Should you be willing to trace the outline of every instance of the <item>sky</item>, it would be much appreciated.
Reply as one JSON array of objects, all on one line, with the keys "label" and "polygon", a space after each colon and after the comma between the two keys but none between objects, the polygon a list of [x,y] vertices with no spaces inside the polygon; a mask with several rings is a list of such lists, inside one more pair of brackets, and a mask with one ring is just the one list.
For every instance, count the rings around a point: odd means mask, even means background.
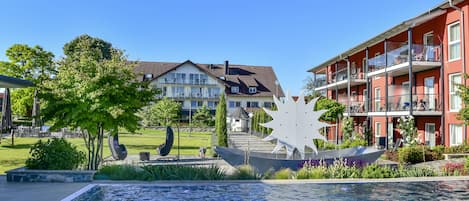
[{"label": "sky", "polygon": [[376,35],[408,19],[416,16],[443,2],[442,0],[394,0],[378,1],[374,0],[340,1],[294,0],[285,1],[275,0],[137,0],[86,0],[78,1],[66,0],[32,1],[16,0],[12,1],[0,0],[0,60],[6,61],[5,51],[14,44],[39,45],[55,54],[57,60],[63,55],[62,46],[81,34],[86,34],[106,40],[118,48],[124,50],[130,60],[147,61],[182,62],[188,59],[196,63],[220,64],[227,59],[233,64],[272,66],[283,89],[293,95],[299,94],[305,84],[305,80],[310,74],[307,70]]}]

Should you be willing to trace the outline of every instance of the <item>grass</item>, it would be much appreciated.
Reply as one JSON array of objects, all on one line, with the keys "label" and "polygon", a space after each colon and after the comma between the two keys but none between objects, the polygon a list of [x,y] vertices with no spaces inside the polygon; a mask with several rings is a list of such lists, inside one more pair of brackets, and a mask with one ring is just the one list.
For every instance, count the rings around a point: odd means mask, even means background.
[{"label": "grass", "polygon": [[[29,155],[29,150],[32,145],[40,139],[38,138],[15,138],[15,146],[11,146],[11,139],[3,139],[0,145],[0,174],[4,174],[5,171],[15,168],[23,166]],[[156,154],[156,147],[165,142],[165,131],[162,131],[147,129],[136,131],[137,134],[126,133],[124,132],[119,135],[119,141],[127,147],[128,154],[137,154],[140,152],[149,152],[152,154]],[[210,150],[210,141],[211,133],[204,133],[192,132],[191,134],[187,133],[180,133],[180,155],[198,155],[200,147],[206,147]],[[86,151],[83,139],[81,138],[68,138],[67,140],[78,147],[81,151]],[[175,130],[175,137],[173,147],[169,155],[177,155],[178,145],[177,130]],[[110,156],[110,151],[107,144],[107,140],[105,138],[104,157]],[[40,138],[46,140],[48,138]]]}]

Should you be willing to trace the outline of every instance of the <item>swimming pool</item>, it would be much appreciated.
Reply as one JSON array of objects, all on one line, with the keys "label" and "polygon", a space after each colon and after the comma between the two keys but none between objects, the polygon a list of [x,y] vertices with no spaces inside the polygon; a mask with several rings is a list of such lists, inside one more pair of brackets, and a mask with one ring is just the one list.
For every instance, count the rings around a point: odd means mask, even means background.
[{"label": "swimming pool", "polygon": [[276,200],[280,201],[287,200],[469,200],[469,180],[459,181],[436,181],[412,182],[358,183],[321,184],[313,183],[262,183],[258,182],[254,183],[188,183],[156,184],[101,184],[89,186],[84,193],[72,199],[76,201],[89,200],[202,200],[221,200],[225,201],[234,200]]}]

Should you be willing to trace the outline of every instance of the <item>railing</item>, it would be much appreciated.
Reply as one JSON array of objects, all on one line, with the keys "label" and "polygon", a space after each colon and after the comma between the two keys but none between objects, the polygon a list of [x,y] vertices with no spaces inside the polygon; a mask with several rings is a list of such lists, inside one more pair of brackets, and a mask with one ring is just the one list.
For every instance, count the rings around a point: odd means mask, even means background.
[{"label": "railing", "polygon": [[314,87],[319,87],[327,85],[326,78],[324,77],[320,77],[322,78],[316,78],[316,80],[314,82]]},{"label": "railing", "polygon": [[371,112],[385,112],[387,108],[387,112],[409,111],[412,106],[413,111],[441,111],[442,109],[441,99],[441,95],[437,94],[412,94],[412,104],[410,98],[410,94],[404,94],[400,95],[388,96],[388,102],[386,107],[385,97],[377,98],[372,98],[372,104]]},{"label": "railing", "polygon": [[169,94],[172,95],[167,97],[170,98],[178,98],[182,99],[193,98],[197,98],[204,99],[202,98],[213,99],[218,99],[220,95],[218,94],[206,94],[192,93],[188,94],[180,93],[176,93],[174,94]]},{"label": "railing", "polygon": [[[357,101],[351,100],[350,102],[349,101],[345,99],[341,99],[339,96],[339,100],[338,102],[346,106],[346,108],[344,112],[357,113],[363,113],[368,112],[367,101]],[[349,102],[350,103],[350,105],[348,107]],[[348,109],[350,110],[347,110]]]},{"label": "railing", "polygon": [[170,79],[166,78],[159,82],[162,84],[177,84],[194,85],[216,85],[216,83],[212,83],[207,80],[204,79],[200,80],[195,79],[197,80],[175,79]]},{"label": "railing", "polygon": [[[441,51],[441,46],[433,45],[412,44],[412,49],[411,53],[412,53],[411,57],[412,61],[418,61],[437,62],[441,61],[440,55]],[[400,64],[408,61],[409,57],[409,49],[407,44],[392,42],[388,42],[387,47],[388,45],[387,58],[387,65],[388,67]],[[386,55],[382,54],[368,60],[369,72],[373,72],[382,69],[386,67]]]},{"label": "railing", "polygon": [[340,81],[347,80],[348,78],[347,72],[347,68],[345,68],[340,70],[329,74],[329,84],[332,83],[338,82]]}]

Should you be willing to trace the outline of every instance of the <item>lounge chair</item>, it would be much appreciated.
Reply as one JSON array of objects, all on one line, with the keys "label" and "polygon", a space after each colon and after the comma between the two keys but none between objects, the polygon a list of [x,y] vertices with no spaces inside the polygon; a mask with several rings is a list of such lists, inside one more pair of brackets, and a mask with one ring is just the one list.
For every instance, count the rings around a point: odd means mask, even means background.
[{"label": "lounge chair", "polygon": [[169,154],[173,144],[174,140],[174,136],[172,128],[169,126],[167,126],[166,131],[166,139],[165,143],[158,146],[157,151],[160,156],[166,156]]}]

